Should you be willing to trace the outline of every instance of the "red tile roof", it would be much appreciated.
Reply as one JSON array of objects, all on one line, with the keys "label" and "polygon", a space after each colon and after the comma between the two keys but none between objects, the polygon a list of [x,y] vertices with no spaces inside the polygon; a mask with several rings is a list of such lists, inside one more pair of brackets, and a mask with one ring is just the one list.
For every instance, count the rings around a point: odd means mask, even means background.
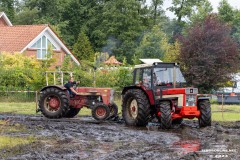
[{"label": "red tile roof", "polygon": [[13,52],[19,52],[25,47],[35,38],[46,28],[49,26],[47,25],[18,25],[14,26],[0,27],[0,51]]},{"label": "red tile roof", "polygon": [[105,64],[116,65],[121,65],[122,63],[118,61],[115,57],[116,56],[111,56],[108,60],[104,62]]}]

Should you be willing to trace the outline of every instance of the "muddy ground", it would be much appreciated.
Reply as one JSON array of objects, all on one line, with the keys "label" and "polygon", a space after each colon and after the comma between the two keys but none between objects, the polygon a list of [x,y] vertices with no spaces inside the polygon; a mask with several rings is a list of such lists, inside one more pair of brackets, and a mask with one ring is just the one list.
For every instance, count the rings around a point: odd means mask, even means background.
[{"label": "muddy ground", "polygon": [[179,125],[174,125],[174,128],[170,130],[163,130],[159,128],[158,123],[151,123],[146,127],[142,128],[128,127],[120,120],[116,121],[97,122],[90,117],[79,117],[72,119],[55,119],[51,120],[38,115],[24,115],[0,114],[0,120],[7,120],[11,121],[8,125],[20,124],[26,127],[26,130],[21,132],[1,133],[13,136],[32,136],[36,140],[31,144],[19,146],[11,149],[6,149],[0,150],[0,159],[34,159],[39,160],[46,159],[50,160],[93,159],[105,160],[118,159],[128,160],[127,159],[135,160],[147,159],[145,160],[158,159],[187,159],[191,160],[198,159],[240,159],[240,122],[227,123],[221,124],[213,122],[211,127],[199,128],[197,121],[184,121]]}]

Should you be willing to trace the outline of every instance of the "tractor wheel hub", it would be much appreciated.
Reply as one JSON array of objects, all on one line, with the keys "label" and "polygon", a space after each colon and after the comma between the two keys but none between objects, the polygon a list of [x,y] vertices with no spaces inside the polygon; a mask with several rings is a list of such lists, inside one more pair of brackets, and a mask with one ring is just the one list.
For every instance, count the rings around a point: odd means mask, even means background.
[{"label": "tractor wheel hub", "polygon": [[60,104],[58,99],[54,97],[50,99],[49,102],[49,106],[54,109],[55,109],[59,108],[59,104]]}]

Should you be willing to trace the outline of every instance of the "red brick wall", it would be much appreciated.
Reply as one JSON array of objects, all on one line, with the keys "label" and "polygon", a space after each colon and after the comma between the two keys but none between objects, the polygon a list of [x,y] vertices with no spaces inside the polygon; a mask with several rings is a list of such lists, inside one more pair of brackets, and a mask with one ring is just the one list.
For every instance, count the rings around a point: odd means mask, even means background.
[{"label": "red brick wall", "polygon": [[[51,57],[55,59],[55,61],[54,63],[51,67],[52,69],[56,67],[57,66],[61,66],[64,60],[64,56],[66,53],[62,50],[58,51],[53,51],[53,56]],[[28,56],[32,56],[36,58],[37,58],[37,50],[31,49],[26,49],[28,50],[24,51],[24,55]]]},{"label": "red brick wall", "polygon": [[3,26],[7,26],[7,25],[4,19],[2,18],[0,18],[0,27]]}]

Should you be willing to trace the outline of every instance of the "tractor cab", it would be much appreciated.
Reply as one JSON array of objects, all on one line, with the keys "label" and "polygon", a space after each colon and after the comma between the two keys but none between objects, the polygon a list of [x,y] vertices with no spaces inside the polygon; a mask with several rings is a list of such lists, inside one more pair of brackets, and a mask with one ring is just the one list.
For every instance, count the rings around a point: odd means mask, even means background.
[{"label": "tractor cab", "polygon": [[156,90],[159,88],[171,88],[182,87],[186,82],[180,70],[179,66],[175,63],[153,63],[153,65],[144,65],[146,64],[140,65],[136,65],[134,72],[134,78],[133,83],[136,85],[143,85],[147,89],[151,89]]},{"label": "tractor cab", "polygon": [[186,85],[186,81],[183,76],[177,63],[165,63],[159,62],[161,63],[154,63],[151,65],[148,64],[136,65],[134,71],[133,85],[139,86],[148,93],[152,92],[154,96],[154,100],[157,101],[157,102],[153,102],[158,104],[158,99],[163,97],[163,90],[165,90],[173,88],[181,88]]}]

